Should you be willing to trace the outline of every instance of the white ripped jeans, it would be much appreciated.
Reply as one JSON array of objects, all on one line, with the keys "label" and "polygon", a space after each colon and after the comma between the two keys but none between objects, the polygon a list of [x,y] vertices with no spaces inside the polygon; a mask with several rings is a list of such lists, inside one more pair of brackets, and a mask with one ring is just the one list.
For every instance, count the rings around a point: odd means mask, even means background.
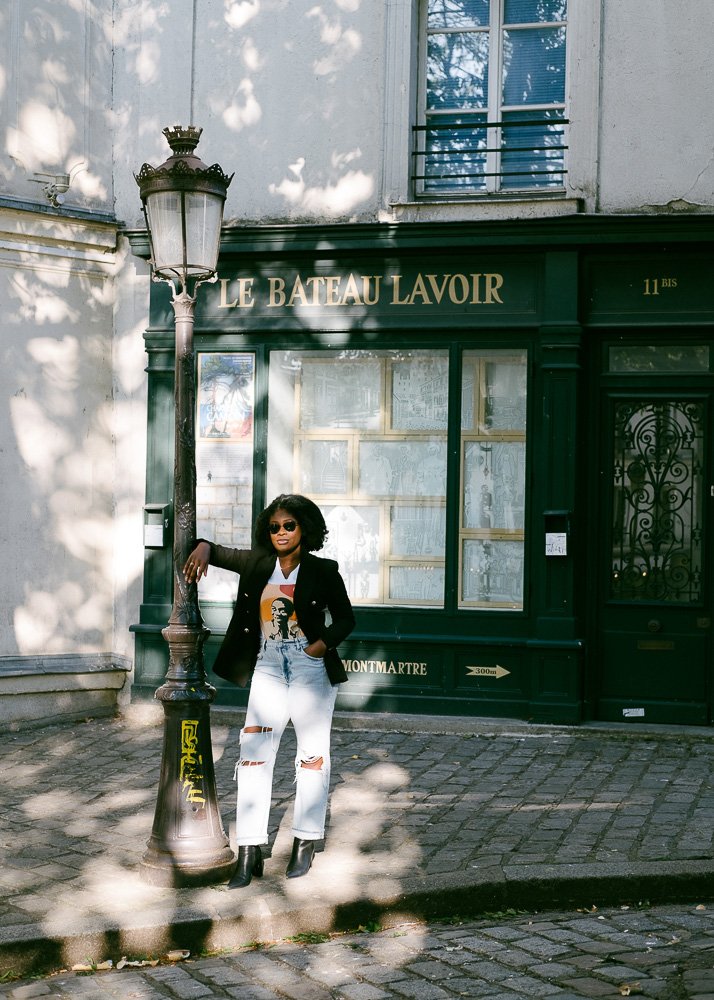
[{"label": "white ripped jeans", "polygon": [[[235,770],[237,781],[237,806],[236,845],[242,846],[268,843],[268,823],[271,801],[274,764],[282,735],[289,720],[293,723],[297,739],[296,771],[296,793],[292,836],[306,840],[323,839],[330,778],[330,733],[337,688],[330,683],[322,658],[309,657],[304,651],[305,640],[263,640],[251,683],[245,724],[240,736],[241,754]],[[316,762],[322,758],[322,767],[315,769],[301,765]],[[246,731],[258,727],[258,732]]]}]

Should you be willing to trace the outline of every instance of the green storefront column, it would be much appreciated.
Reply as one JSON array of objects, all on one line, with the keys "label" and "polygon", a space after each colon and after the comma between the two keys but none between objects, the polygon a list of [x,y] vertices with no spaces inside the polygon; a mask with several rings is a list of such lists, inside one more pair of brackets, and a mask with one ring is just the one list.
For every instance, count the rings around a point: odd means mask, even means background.
[{"label": "green storefront column", "polygon": [[[147,504],[168,504],[168,511],[172,512],[174,427],[174,354],[173,335],[151,330],[145,337],[148,357],[147,432]],[[170,616],[172,591],[172,523],[168,524],[162,547],[146,547],[144,565],[144,591],[139,623],[131,628],[136,635],[136,667],[137,687],[142,693],[151,694],[164,678],[168,664],[168,648],[161,632]]]},{"label": "green storefront column", "polygon": [[579,462],[582,329],[578,321],[578,253],[564,251],[546,253],[544,263],[545,301],[538,342],[532,434],[532,492],[530,549],[532,570],[531,589],[535,636],[530,642],[532,679],[531,710],[535,719],[576,723],[582,717],[582,692],[583,648],[576,608],[577,574],[582,526],[577,489]]}]

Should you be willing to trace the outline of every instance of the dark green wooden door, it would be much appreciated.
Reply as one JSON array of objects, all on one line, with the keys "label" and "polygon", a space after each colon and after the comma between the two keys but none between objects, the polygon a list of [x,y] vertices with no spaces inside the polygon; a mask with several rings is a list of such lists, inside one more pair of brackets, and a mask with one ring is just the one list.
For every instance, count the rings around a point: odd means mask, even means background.
[{"label": "dark green wooden door", "polygon": [[658,389],[628,392],[625,387],[605,392],[603,402],[604,447],[600,473],[601,532],[598,545],[597,644],[597,716],[612,721],[635,720],[679,724],[709,724],[712,718],[711,577],[711,542],[709,536],[712,472],[711,392],[666,390],[659,384]]}]

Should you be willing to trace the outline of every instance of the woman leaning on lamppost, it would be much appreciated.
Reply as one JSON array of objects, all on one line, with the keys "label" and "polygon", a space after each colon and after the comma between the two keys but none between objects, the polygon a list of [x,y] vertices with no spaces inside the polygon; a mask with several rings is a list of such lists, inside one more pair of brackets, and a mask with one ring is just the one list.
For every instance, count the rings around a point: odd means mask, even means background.
[{"label": "woman leaning on lamppost", "polygon": [[212,670],[220,677],[243,686],[251,682],[245,723],[240,735],[240,757],[236,767],[238,865],[230,886],[247,886],[253,876],[263,875],[262,845],[268,844],[268,824],[275,759],[284,728],[292,720],[297,739],[296,784],[292,851],[286,873],[289,878],[304,876],[312,865],[316,841],[323,839],[330,778],[330,736],[337,686],[348,679],[336,646],[352,632],[356,621],[337,562],[313,555],[322,548],[328,531],[322,514],[315,503],[302,495],[279,495],[256,519],[253,548],[244,551],[199,540],[186,562],[183,571],[188,584],[201,579],[211,565],[239,573],[240,583],[234,612]]}]

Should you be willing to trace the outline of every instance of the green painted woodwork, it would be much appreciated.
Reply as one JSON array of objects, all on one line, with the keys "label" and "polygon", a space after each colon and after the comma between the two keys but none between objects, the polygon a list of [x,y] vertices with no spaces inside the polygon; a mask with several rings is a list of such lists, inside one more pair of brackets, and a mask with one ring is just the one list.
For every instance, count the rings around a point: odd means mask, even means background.
[{"label": "green painted woodwork", "polygon": [[[601,468],[610,443],[602,393],[635,388],[649,393],[673,376],[606,374],[607,345],[686,343],[710,345],[714,365],[713,218],[708,216],[631,218],[574,216],[561,219],[459,224],[233,228],[223,231],[220,282],[199,289],[196,350],[255,350],[258,375],[253,510],[265,503],[263,459],[266,444],[267,350],[329,347],[449,349],[449,442],[459,441],[460,352],[484,348],[527,349],[529,360],[525,606],[523,611],[457,610],[457,560],[446,558],[446,608],[360,607],[357,632],[342,647],[351,678],[338,695],[338,708],[509,717],[574,724],[591,717],[636,723],[642,716],[622,712],[643,707],[647,722],[711,724],[714,677],[710,632],[702,624],[704,609],[682,625],[675,652],[641,646],[629,657],[627,642],[641,642],[641,623],[633,609],[605,612],[604,553],[609,503]],[[152,286],[150,325],[146,338],[149,366],[147,502],[171,500],[173,433],[173,320],[166,287]],[[170,615],[171,551],[147,550],[143,602],[136,627],[136,694],[149,696],[163,678],[168,654],[160,632]],[[451,459],[447,485],[447,553],[456,554],[460,486],[458,461]],[[203,609],[212,634],[204,652],[209,670],[230,614],[228,605],[212,604]],[[567,534],[567,556],[545,556],[545,532],[550,524]],[[714,374],[676,376],[678,386],[714,393]],[[712,603],[711,506],[708,502],[704,595]],[[218,682],[218,703],[243,705],[247,693]],[[673,683],[680,662],[698,664],[685,684]],[[143,234],[129,234],[134,252],[147,255]],[[488,304],[485,285],[467,276],[492,274]],[[707,481],[711,482],[712,429],[709,425]],[[378,297],[376,283],[362,284],[362,276],[382,276]],[[450,295],[448,275],[463,275]]]}]

